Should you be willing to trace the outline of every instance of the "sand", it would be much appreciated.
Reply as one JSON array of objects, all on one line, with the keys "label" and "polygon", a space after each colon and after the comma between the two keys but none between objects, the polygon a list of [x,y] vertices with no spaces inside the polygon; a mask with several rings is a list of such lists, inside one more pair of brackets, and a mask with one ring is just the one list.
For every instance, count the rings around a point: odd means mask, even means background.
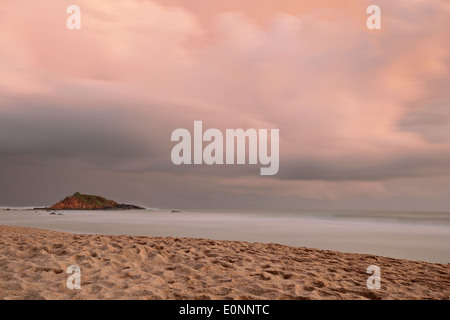
[{"label": "sand", "polygon": [[[291,247],[284,245],[186,238],[74,234],[24,227],[0,226],[0,299],[446,299],[450,299],[450,265],[397,259],[370,255],[343,253],[333,251]],[[368,290],[366,283],[369,276],[365,271],[370,264],[381,267],[381,290]],[[66,270],[69,265],[78,265],[81,270],[81,290],[67,289],[66,284],[68,276]]]}]

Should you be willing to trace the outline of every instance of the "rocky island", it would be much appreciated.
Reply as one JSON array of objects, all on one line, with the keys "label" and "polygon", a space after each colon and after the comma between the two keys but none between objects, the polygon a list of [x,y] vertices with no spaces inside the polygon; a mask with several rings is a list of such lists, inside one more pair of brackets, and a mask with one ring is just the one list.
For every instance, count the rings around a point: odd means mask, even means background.
[{"label": "rocky island", "polygon": [[62,200],[55,204],[49,207],[41,208],[35,208],[35,210],[129,210],[144,209],[144,208],[129,204],[120,204],[112,200],[109,200],[105,198],[100,196],[83,194],[76,192],[72,196],[68,196]]}]

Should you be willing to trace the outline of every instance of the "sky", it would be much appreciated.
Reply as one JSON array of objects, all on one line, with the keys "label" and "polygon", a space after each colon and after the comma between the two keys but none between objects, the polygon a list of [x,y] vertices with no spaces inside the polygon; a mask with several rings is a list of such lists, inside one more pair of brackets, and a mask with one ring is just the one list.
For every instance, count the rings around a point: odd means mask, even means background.
[{"label": "sky", "polygon": [[[309,1],[230,0],[226,1],[174,0],[59,0],[27,1],[0,1],[0,206],[50,205],[77,191],[105,196],[117,201],[151,207],[184,208],[328,209],[450,211],[450,2],[445,0]],[[205,129],[279,129],[280,165],[276,176],[259,175],[260,165],[173,165],[170,155],[175,143],[171,141],[171,133],[179,127],[192,131],[194,120],[201,120]],[[381,8],[381,30],[370,30],[366,27],[367,7],[375,3]],[[66,26],[67,6],[77,4],[81,10],[81,30],[69,30]]]}]

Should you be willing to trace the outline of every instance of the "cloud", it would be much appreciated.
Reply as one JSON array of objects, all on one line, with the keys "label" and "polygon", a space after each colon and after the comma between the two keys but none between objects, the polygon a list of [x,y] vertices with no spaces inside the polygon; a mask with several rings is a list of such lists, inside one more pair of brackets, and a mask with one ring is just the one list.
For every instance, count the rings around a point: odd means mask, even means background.
[{"label": "cloud", "polygon": [[[448,39],[450,5],[444,1],[382,1],[382,30],[370,31],[365,28],[365,6],[351,1],[338,5],[325,2],[321,4],[282,2],[276,11],[271,1],[262,3],[259,13],[254,13],[254,1],[205,5],[204,9],[178,2],[166,6],[154,1],[78,1],[82,14],[82,30],[70,31],[65,28],[66,2],[50,0],[44,3],[24,2],[9,2],[0,4],[0,162],[17,161],[36,165],[50,163],[70,169],[74,164],[81,170],[109,170],[110,174],[161,173],[178,176],[180,180],[169,178],[174,185],[191,174],[201,190],[233,194],[230,184],[222,184],[224,177],[229,177],[249,188],[238,188],[242,197],[257,190],[259,196],[276,193],[269,183],[282,190],[301,185],[301,190],[322,190],[314,194],[326,199],[344,199],[344,195],[330,196],[339,185],[349,199],[360,196],[352,191],[361,188],[366,196],[386,197],[385,189],[401,195],[399,179],[408,184],[449,174],[448,88],[450,84],[450,43]],[[204,126],[212,128],[280,128],[280,172],[261,190],[256,187],[261,178],[257,173],[259,167],[176,167],[170,161],[170,132],[181,127],[191,129],[194,120],[203,120]]]},{"label": "cloud", "polygon": [[450,99],[439,99],[429,101],[424,107],[413,110],[409,113],[400,121],[399,126],[403,131],[417,132],[430,143],[445,143],[450,141]]}]

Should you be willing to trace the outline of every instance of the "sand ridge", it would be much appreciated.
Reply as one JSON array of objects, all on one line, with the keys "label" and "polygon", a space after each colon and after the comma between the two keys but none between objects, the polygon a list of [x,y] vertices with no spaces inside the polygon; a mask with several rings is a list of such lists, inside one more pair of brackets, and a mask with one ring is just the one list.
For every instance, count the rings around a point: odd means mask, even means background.
[{"label": "sand ridge", "polygon": [[[290,247],[284,245],[186,238],[74,234],[23,227],[0,226],[0,299],[446,299],[450,299],[450,265],[397,259],[372,255],[356,254],[305,248]],[[69,265],[78,265],[81,270],[81,290],[69,290],[66,286],[67,275],[66,270]],[[381,290],[369,290],[365,284],[369,275],[365,271],[370,264],[381,267]]]}]

